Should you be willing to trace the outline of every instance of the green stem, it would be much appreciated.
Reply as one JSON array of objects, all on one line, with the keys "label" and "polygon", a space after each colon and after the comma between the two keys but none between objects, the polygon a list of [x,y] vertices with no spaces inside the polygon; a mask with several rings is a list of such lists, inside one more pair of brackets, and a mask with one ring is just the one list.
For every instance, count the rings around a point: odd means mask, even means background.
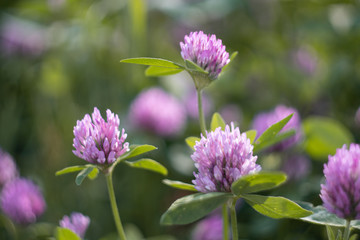
[{"label": "green stem", "polygon": [[198,100],[198,104],[199,120],[201,131],[204,137],[206,136],[206,125],[204,115],[202,103],[202,91],[203,90],[199,89],[197,91]]},{"label": "green stem", "polygon": [[113,186],[112,177],[112,172],[110,169],[110,172],[106,174],[107,188],[108,188],[109,196],[111,204],[112,211],[113,213],[114,219],[119,236],[120,240],[126,240],[126,237],[123,228],[118,210]]},{"label": "green stem", "polygon": [[237,224],[236,211],[235,207],[237,199],[235,198],[234,198],[231,205],[230,209],[231,219],[232,236],[232,239],[234,240],[238,240],[238,233]]},{"label": "green stem", "polygon": [[225,203],[222,208],[223,225],[223,240],[229,240],[229,236],[228,232],[229,234],[228,228],[229,228],[228,211],[227,204]]},{"label": "green stem", "polygon": [[346,220],[346,226],[344,231],[343,238],[345,240],[349,240],[350,234],[350,226],[351,220]]}]

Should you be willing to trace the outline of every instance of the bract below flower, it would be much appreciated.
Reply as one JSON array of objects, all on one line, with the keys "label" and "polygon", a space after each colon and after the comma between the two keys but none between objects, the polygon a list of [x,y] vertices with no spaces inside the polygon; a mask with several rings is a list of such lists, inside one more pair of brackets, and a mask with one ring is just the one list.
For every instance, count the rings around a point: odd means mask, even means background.
[{"label": "bract below flower", "polygon": [[37,218],[43,213],[46,207],[46,203],[40,190],[32,181],[26,179],[18,178],[6,184],[1,193],[0,199],[1,201],[1,207],[4,213],[11,219],[16,222],[20,224],[26,225],[35,222]]},{"label": "bract below flower", "polygon": [[256,164],[257,156],[253,156],[253,146],[250,142],[245,133],[241,134],[238,127],[235,128],[233,123],[231,123],[231,128],[227,124],[224,132],[219,126],[215,131],[207,132],[207,136],[202,136],[201,140],[197,142],[194,147],[195,151],[191,156],[195,163],[195,167],[198,169],[198,173],[194,173],[195,178],[192,182],[194,183],[196,189],[201,192],[231,192],[231,187],[232,183],[242,176],[258,172],[261,170],[260,165]]},{"label": "bract below flower", "polygon": [[0,149],[0,186],[1,186],[14,179],[18,176],[18,171],[15,163],[11,155],[10,155],[6,152],[5,152]]},{"label": "bract below flower", "polygon": [[131,104],[129,116],[131,122],[137,127],[163,137],[170,137],[179,134],[184,128],[186,121],[186,112],[185,108],[181,102],[160,88],[155,87],[142,91]]},{"label": "bract below flower", "polygon": [[357,144],[351,144],[348,150],[345,144],[341,149],[337,149],[335,156],[329,156],[327,164],[324,164],[324,174],[326,179],[325,184],[321,184],[321,192],[320,196],[324,204],[324,207],[330,212],[335,214],[341,218],[351,220],[355,219],[360,220],[360,146]]},{"label": "bract below flower", "polygon": [[106,111],[107,117],[107,123],[102,117],[98,109],[95,107],[91,117],[87,113],[81,121],[78,120],[76,125],[73,131],[75,136],[73,140],[73,145],[75,149],[73,153],[77,156],[91,163],[104,164],[110,164],[116,161],[116,159],[129,150],[129,143],[125,142],[127,135],[124,129],[122,129],[121,138],[119,128],[120,120],[117,114],[112,113],[109,109]]},{"label": "bract below flower", "polygon": [[208,72],[211,80],[215,80],[218,76],[222,70],[224,66],[230,62],[229,53],[226,51],[221,39],[217,39],[214,34],[210,36],[205,34],[201,31],[197,32],[192,32],[184,37],[184,42],[180,42],[181,51],[181,55],[184,60],[189,60],[195,63]]},{"label": "bract below flower", "polygon": [[80,237],[83,238],[88,227],[90,223],[90,219],[89,217],[77,212],[73,212],[70,216],[64,216],[60,221],[59,225],[64,228],[67,228],[71,230],[75,233]]}]

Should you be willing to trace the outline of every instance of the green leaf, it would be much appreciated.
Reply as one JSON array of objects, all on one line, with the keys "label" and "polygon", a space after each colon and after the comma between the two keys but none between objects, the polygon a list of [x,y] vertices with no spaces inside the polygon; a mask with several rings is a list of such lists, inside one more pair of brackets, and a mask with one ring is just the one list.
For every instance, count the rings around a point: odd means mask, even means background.
[{"label": "green leaf", "polygon": [[191,223],[205,216],[221,205],[228,201],[229,199],[234,198],[232,194],[216,192],[210,193],[197,193],[183,197],[175,201],[169,208],[162,216],[160,222],[163,225],[169,225],[186,224]]},{"label": "green leaf", "polygon": [[326,225],[327,234],[328,238],[328,240],[336,240],[335,238],[335,234],[331,226]]},{"label": "green leaf", "polygon": [[253,209],[260,213],[264,215],[275,219],[284,218],[292,218],[296,219],[309,216],[313,213],[301,207],[297,204],[288,199],[282,197],[264,196],[260,195],[244,194],[242,196],[248,204],[250,204]]},{"label": "green leaf", "polygon": [[125,161],[126,164],[134,168],[139,168],[156,172],[166,176],[168,172],[166,168],[162,165],[156,161],[151,159],[145,158],[133,162],[129,161]]},{"label": "green leaf", "polygon": [[127,63],[138,64],[142,65],[155,66],[161,67],[170,68],[184,69],[184,67],[179,64],[176,63],[171,61],[159,58],[152,58],[144,57],[141,57],[137,58],[130,58],[121,60],[120,62]]},{"label": "green leaf", "polygon": [[247,136],[248,139],[249,137],[250,141],[250,142],[252,145],[256,137],[257,131],[255,130],[249,130],[245,132]]},{"label": "green leaf", "polygon": [[273,138],[277,135],[290,120],[292,118],[293,114],[290,114],[290,115],[278,122],[272,125],[267,129],[263,132],[263,133],[256,141],[254,145],[254,152],[259,151],[259,150],[269,146],[273,142]]},{"label": "green leaf", "polygon": [[81,238],[79,236],[69,229],[65,228],[57,227],[56,230],[56,240],[81,240]]},{"label": "green leaf", "polygon": [[117,162],[120,162],[126,159],[128,159],[142,154],[148,152],[152,151],[158,148],[154,147],[156,146],[148,145],[131,145],[130,147],[130,151],[124,154],[117,159]]},{"label": "green leaf", "polygon": [[327,160],[329,154],[332,155],[336,153],[336,149],[341,147],[345,144],[349,144],[353,141],[353,137],[350,131],[339,122],[330,118],[324,117],[311,117],[306,119],[303,123],[303,127],[306,138],[305,143],[305,150],[309,155],[315,159],[320,160]]},{"label": "green leaf", "polygon": [[292,136],[296,134],[295,130],[289,130],[285,132],[277,134],[276,136],[271,139],[270,139],[267,141],[262,143],[255,146],[253,152],[256,153],[266,148],[274,145]]},{"label": "green leaf", "polygon": [[92,180],[96,179],[98,175],[99,171],[99,169],[95,167],[88,175],[88,178]]},{"label": "green leaf", "polygon": [[238,179],[232,184],[231,189],[234,194],[239,195],[247,193],[252,193],[257,192],[274,188],[280,185],[285,181],[287,177],[285,173],[281,172],[261,172],[254,174],[246,175]]},{"label": "green leaf", "polygon": [[78,166],[73,166],[67,167],[63,169],[56,172],[55,175],[57,176],[69,173],[76,172],[80,171],[88,167],[85,165],[76,165]]},{"label": "green leaf", "polygon": [[221,72],[222,73],[226,70],[227,70],[228,67],[238,54],[238,52],[236,51],[232,53],[230,57],[230,62],[226,65],[224,66]]},{"label": "green leaf", "polygon": [[196,144],[196,142],[201,140],[200,138],[196,137],[187,137],[185,140],[187,144],[191,149],[195,150],[194,147]]},{"label": "green leaf", "polygon": [[353,234],[350,238],[349,240],[357,240],[358,239],[358,235],[357,234]]},{"label": "green leaf", "polygon": [[185,60],[186,69],[190,71],[194,71],[199,72],[204,74],[208,74],[209,73],[195,63],[189,60]]},{"label": "green leaf", "polygon": [[[299,205],[308,210],[313,212],[313,214],[309,216],[301,218],[301,220],[315,224],[326,225],[337,227],[345,227],[347,222],[343,219],[336,216],[336,215],[329,212],[322,206],[313,206],[313,204],[305,202],[299,202]],[[354,220],[350,222],[352,227],[360,230],[360,220]]]},{"label": "green leaf", "polygon": [[95,167],[94,166],[90,166],[86,168],[79,172],[79,173],[76,177],[75,182],[78,186],[81,185],[81,184],[86,177],[93,171]]},{"label": "green leaf", "polygon": [[198,192],[198,190],[196,190],[194,185],[186,183],[180,181],[176,181],[167,179],[162,180],[163,183],[171,187],[178,189],[192,191]]},{"label": "green leaf", "polygon": [[145,74],[147,76],[154,77],[159,76],[163,76],[176,74],[183,71],[183,69],[181,68],[174,68],[162,67],[154,66],[150,66],[146,69]]},{"label": "green leaf", "polygon": [[214,131],[216,128],[221,127],[222,130],[226,130],[225,129],[226,124],[224,120],[219,113],[218,114],[217,112],[213,114],[211,122],[211,131]]},{"label": "green leaf", "polygon": [[340,229],[338,229],[337,234],[336,240],[342,240],[342,231],[341,233]]}]

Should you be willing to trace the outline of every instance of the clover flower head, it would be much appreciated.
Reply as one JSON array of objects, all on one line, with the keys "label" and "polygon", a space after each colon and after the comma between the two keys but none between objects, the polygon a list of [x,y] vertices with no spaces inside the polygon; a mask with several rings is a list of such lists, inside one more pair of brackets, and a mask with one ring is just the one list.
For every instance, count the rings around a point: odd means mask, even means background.
[{"label": "clover flower head", "polygon": [[324,204],[324,207],[330,212],[335,214],[341,218],[351,220],[360,220],[360,146],[357,144],[350,144],[349,150],[345,145],[337,150],[334,156],[329,155],[327,164],[324,164],[324,175],[326,179],[324,184],[321,185],[321,192],[320,196]]},{"label": "clover flower head", "polygon": [[238,127],[235,128],[233,123],[231,123],[231,128],[227,124],[224,132],[219,126],[215,131],[207,132],[206,137],[202,136],[201,140],[197,142],[194,147],[195,151],[191,156],[191,157],[195,163],[195,167],[198,169],[198,173],[194,172],[195,180],[192,181],[198,191],[206,193],[207,192],[231,192],[231,187],[232,183],[242,176],[258,172],[261,170],[260,165],[256,164],[257,156],[253,156],[253,147],[250,142],[245,133],[241,134]]},{"label": "clover flower head", "polygon": [[222,216],[219,214],[214,214],[210,216],[206,218],[205,218],[197,224],[192,234],[192,239],[195,240],[222,240],[223,238],[223,226],[222,221],[223,223]]},{"label": "clover flower head", "polygon": [[17,167],[11,155],[4,151],[3,152],[0,148],[0,186],[4,185],[8,182],[18,177],[19,174],[18,173]]},{"label": "clover flower head", "polygon": [[160,88],[154,87],[145,90],[138,95],[131,105],[129,116],[131,122],[137,127],[163,137],[171,137],[179,134],[184,128],[186,121],[186,110],[182,103],[177,99]]},{"label": "clover flower head", "polygon": [[222,70],[224,66],[230,62],[229,53],[226,51],[221,39],[217,39],[215,35],[207,35],[200,31],[198,32],[192,32],[184,37],[184,42],[180,42],[181,51],[181,55],[184,60],[189,60],[195,63],[209,73],[210,79],[215,80],[218,76]]},{"label": "clover flower head", "polygon": [[101,115],[99,110],[95,107],[91,117],[87,113],[81,121],[78,120],[76,125],[73,130],[74,134],[73,145],[75,149],[73,153],[77,156],[91,163],[104,164],[110,164],[116,161],[116,159],[129,150],[129,143],[125,142],[127,135],[124,129],[122,129],[121,138],[119,128],[120,120],[117,114],[112,113],[109,109],[106,111],[107,117],[107,121],[104,120]]},{"label": "clover flower head", "polygon": [[64,216],[60,221],[59,225],[63,228],[66,228],[71,230],[79,236],[79,237],[83,238],[88,227],[90,223],[90,219],[89,217],[77,212],[73,212],[70,216]]},{"label": "clover flower head", "polygon": [[267,128],[283,119],[289,115],[294,114],[290,120],[284,127],[280,132],[285,132],[289,130],[294,130],[296,131],[295,135],[277,144],[270,149],[276,151],[281,151],[290,147],[294,145],[300,141],[302,135],[301,130],[301,123],[299,114],[297,110],[293,108],[282,105],[279,105],[272,111],[258,114],[255,118],[252,125],[252,129],[255,129],[257,132],[257,136],[260,136]]},{"label": "clover flower head", "polygon": [[14,180],[7,183],[2,190],[0,198],[1,202],[1,207],[4,213],[11,219],[17,223],[25,225],[35,222],[38,217],[43,213],[46,207],[46,203],[40,190],[32,181],[22,178],[18,178]]}]

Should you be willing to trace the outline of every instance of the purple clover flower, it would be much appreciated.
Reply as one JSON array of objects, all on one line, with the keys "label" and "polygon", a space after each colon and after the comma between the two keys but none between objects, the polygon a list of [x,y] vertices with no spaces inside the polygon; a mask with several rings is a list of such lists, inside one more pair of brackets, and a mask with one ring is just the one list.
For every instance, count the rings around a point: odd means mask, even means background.
[{"label": "purple clover flower", "polygon": [[198,174],[194,172],[195,180],[192,181],[198,191],[205,193],[210,192],[231,192],[231,187],[232,183],[242,176],[258,172],[261,170],[260,165],[256,164],[257,156],[253,156],[253,147],[250,142],[245,133],[240,134],[240,131],[238,127],[235,128],[233,123],[231,123],[231,129],[227,124],[224,131],[219,127],[214,131],[208,132],[206,137],[202,136],[201,140],[197,142],[194,147],[195,151],[191,156],[191,157],[195,163],[195,166],[198,170]]},{"label": "purple clover flower", "polygon": [[77,212],[73,212],[70,216],[64,216],[60,221],[59,225],[63,228],[65,228],[69,229],[78,235],[79,237],[83,238],[88,227],[90,223],[90,219],[89,217]]},{"label": "purple clover flower", "polygon": [[164,91],[160,88],[155,87],[142,91],[131,104],[129,116],[131,122],[137,127],[164,137],[170,137],[179,134],[184,128],[186,121],[186,111],[182,103],[174,97]]},{"label": "purple clover flower", "polygon": [[221,39],[217,39],[214,34],[210,36],[205,34],[201,31],[197,32],[192,32],[184,37],[184,42],[180,42],[181,51],[181,55],[184,60],[189,60],[195,63],[208,72],[211,80],[215,80],[221,72],[223,67],[230,62],[229,55],[226,51]]},{"label": "purple clover flower", "polygon": [[297,110],[293,108],[282,105],[278,105],[272,112],[261,113],[256,116],[253,122],[252,129],[255,129],[257,132],[257,136],[260,136],[267,128],[283,119],[289,115],[293,113],[293,115],[289,122],[288,122],[280,132],[285,132],[292,129],[296,131],[295,135],[279,143],[271,148],[271,150],[280,151],[290,147],[297,143],[301,138],[302,135],[301,130],[301,123],[299,114]]},{"label": "purple clover flower", "polygon": [[325,184],[321,184],[321,192],[320,196],[324,204],[324,207],[330,212],[335,214],[339,217],[344,219],[353,220],[353,219],[360,220],[360,146],[357,144],[351,144],[348,150],[345,144],[342,148],[337,149],[336,154],[328,157],[328,163],[324,165],[324,174],[326,179]]},{"label": "purple clover flower", "polygon": [[223,223],[222,216],[219,214],[215,214],[213,215],[208,217],[199,222],[196,226],[192,234],[192,239],[195,240],[222,240],[223,238]]},{"label": "purple clover flower", "polygon": [[4,185],[8,182],[18,177],[18,172],[17,167],[11,155],[10,155],[6,152],[5,152],[0,149],[0,186]]},{"label": "purple clover flower", "polygon": [[76,125],[73,131],[75,136],[73,140],[73,145],[76,149],[72,152],[77,156],[91,163],[104,164],[111,164],[116,161],[116,159],[129,150],[129,143],[124,142],[127,136],[124,129],[122,129],[121,138],[119,128],[120,120],[117,114],[112,113],[109,109],[106,111],[107,117],[107,123],[102,117],[98,109],[95,107],[91,117],[87,113],[81,121],[78,120]]},{"label": "purple clover flower", "polygon": [[2,190],[0,198],[1,202],[1,207],[4,213],[11,219],[16,222],[20,224],[26,225],[35,222],[37,218],[43,213],[46,207],[46,203],[40,190],[32,181],[26,179],[20,178],[19,178],[7,183]]}]

